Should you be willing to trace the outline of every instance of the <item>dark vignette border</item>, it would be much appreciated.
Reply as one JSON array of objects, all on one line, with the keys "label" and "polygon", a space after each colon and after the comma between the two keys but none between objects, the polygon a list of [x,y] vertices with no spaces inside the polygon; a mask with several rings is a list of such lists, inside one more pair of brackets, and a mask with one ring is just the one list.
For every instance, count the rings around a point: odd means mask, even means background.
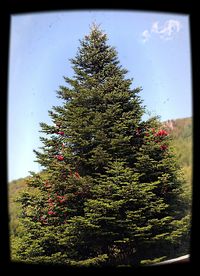
[{"label": "dark vignette border", "polygon": [[[199,240],[198,233],[198,222],[197,218],[200,207],[198,177],[198,166],[199,146],[198,136],[199,132],[199,118],[198,113],[200,101],[197,89],[200,76],[197,76],[197,63],[199,59],[199,53],[196,49],[200,49],[198,40],[198,32],[196,32],[197,25],[197,13],[194,12],[198,10],[194,5],[194,1],[177,0],[159,1],[153,0],[127,1],[122,4],[115,1],[113,5],[111,2],[104,5],[103,1],[96,3],[96,6],[92,3],[85,1],[81,3],[72,3],[71,1],[61,0],[8,0],[6,1],[1,1],[1,10],[0,21],[1,31],[0,54],[0,100],[1,136],[0,150],[1,154],[0,163],[0,207],[1,215],[0,234],[0,250],[1,254],[0,263],[1,268],[6,268],[7,271],[13,270],[15,272],[20,271],[29,272],[50,272],[54,273],[69,272],[78,272],[77,269],[71,268],[64,266],[30,265],[29,264],[15,263],[10,261],[8,206],[7,173],[7,138],[10,133],[7,133],[8,111],[8,90],[9,68],[9,53],[10,31],[10,19],[12,15],[27,13],[59,11],[88,10],[100,9],[105,10],[137,11],[171,13],[189,15],[190,29],[191,63],[192,71],[193,123],[193,198],[192,221],[192,231],[191,242],[190,263],[145,267],[139,267],[134,269],[114,269],[118,272],[139,273],[171,272],[189,272],[198,262],[197,254],[194,252]],[[106,268],[90,269],[82,268],[78,269],[81,273],[90,272],[103,272],[104,269],[109,273],[112,268]]]}]

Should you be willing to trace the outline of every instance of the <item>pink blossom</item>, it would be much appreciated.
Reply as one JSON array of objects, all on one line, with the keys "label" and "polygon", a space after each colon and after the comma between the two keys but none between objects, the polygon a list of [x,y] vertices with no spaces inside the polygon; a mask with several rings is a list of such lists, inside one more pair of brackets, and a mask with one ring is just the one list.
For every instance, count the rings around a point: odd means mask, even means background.
[{"label": "pink blossom", "polygon": [[64,159],[65,158],[61,155],[57,155],[56,157],[59,161],[63,161]]},{"label": "pink blossom", "polygon": [[63,199],[58,201],[61,203],[65,202],[65,199]]},{"label": "pink blossom", "polygon": [[167,131],[163,130],[159,130],[155,135],[156,136],[167,136],[168,135]]},{"label": "pink blossom", "polygon": [[166,145],[162,145],[160,146],[161,150],[166,150],[167,148],[167,146]]},{"label": "pink blossom", "polygon": [[64,132],[62,131],[58,131],[57,134],[62,135],[64,135]]},{"label": "pink blossom", "polygon": [[74,175],[75,177],[75,178],[79,179],[80,177],[79,173],[77,172],[76,171]]},{"label": "pink blossom", "polygon": [[48,213],[50,215],[55,215],[57,213],[51,210],[49,210]]}]

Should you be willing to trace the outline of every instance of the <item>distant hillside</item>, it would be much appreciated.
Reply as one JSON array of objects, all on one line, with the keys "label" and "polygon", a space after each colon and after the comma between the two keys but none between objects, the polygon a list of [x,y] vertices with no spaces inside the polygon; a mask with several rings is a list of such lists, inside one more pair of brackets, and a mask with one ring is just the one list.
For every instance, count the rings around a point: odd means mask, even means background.
[{"label": "distant hillside", "polygon": [[25,188],[26,187],[26,183],[27,177],[26,178],[22,178],[17,180],[15,180],[9,183],[8,188],[9,212],[10,222],[9,220],[10,226],[11,234],[15,235],[18,230],[17,231],[18,225],[18,216],[20,211],[19,207],[16,203],[15,200],[19,194],[19,192]]},{"label": "distant hillside", "polygon": [[172,145],[174,146],[177,159],[177,161],[182,168],[184,173],[186,184],[185,182],[184,188],[184,192],[187,196],[190,202],[191,202],[192,198],[192,148],[192,118],[191,117],[187,118],[173,120],[169,120],[163,124],[168,128],[170,133],[171,133],[172,139]]},{"label": "distant hillside", "polygon": [[169,120],[163,123],[168,128],[173,139],[173,146],[174,146],[176,150],[176,154],[181,166],[192,166],[192,118],[191,117],[187,118],[173,120]]}]

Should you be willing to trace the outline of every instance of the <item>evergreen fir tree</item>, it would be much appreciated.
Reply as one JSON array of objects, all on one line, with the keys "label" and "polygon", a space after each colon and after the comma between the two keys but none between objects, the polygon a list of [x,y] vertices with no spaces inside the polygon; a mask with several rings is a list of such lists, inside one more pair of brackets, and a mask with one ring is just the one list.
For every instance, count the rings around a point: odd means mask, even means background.
[{"label": "evergreen fir tree", "polygon": [[93,24],[90,34],[82,39],[76,56],[71,61],[74,72],[73,78],[65,77],[66,86],[60,86],[57,94],[64,102],[62,106],[54,106],[49,113],[52,119],[53,125],[41,124],[42,130],[48,137],[40,137],[43,143],[42,152],[36,151],[37,160],[44,168],[43,172],[39,174],[32,173],[28,184],[28,188],[19,198],[22,208],[21,220],[22,234],[15,246],[19,260],[36,263],[50,263],[87,266],[94,265],[98,266],[109,265],[136,265],[161,259],[165,257],[175,257],[180,251],[178,247],[183,238],[188,237],[188,218],[184,212],[184,202],[181,197],[181,188],[182,182],[177,165],[170,146],[169,136],[157,118],[152,118],[146,121],[141,120],[145,110],[138,94],[142,88],[131,88],[132,79],[125,78],[127,71],[120,66],[116,50],[107,44],[107,36],[97,26]]}]

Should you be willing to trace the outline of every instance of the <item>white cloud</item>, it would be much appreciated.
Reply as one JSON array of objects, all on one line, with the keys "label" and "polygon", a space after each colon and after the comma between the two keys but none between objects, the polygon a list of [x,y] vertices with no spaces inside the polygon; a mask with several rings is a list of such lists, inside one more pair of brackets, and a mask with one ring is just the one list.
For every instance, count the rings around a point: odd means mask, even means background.
[{"label": "white cloud", "polygon": [[166,21],[165,21],[163,25],[160,26],[158,21],[153,22],[153,23],[149,32],[149,30],[145,30],[142,34],[143,42],[147,42],[153,34],[158,35],[161,39],[165,40],[169,40],[173,38],[180,30],[181,29],[181,25],[180,21],[171,19]]},{"label": "white cloud", "polygon": [[174,20],[168,20],[167,22],[166,20],[163,26],[159,26],[159,22],[154,22],[152,25],[151,32],[159,35],[161,39],[167,39],[165,40],[172,39],[174,37],[175,33],[179,32],[181,28],[181,24],[180,21]]},{"label": "white cloud", "polygon": [[151,28],[151,32],[158,32],[158,23],[160,22],[157,21],[153,23]]},{"label": "white cloud", "polygon": [[144,43],[148,41],[149,40],[151,36],[149,31],[147,30],[145,30],[142,34],[142,40]]}]

